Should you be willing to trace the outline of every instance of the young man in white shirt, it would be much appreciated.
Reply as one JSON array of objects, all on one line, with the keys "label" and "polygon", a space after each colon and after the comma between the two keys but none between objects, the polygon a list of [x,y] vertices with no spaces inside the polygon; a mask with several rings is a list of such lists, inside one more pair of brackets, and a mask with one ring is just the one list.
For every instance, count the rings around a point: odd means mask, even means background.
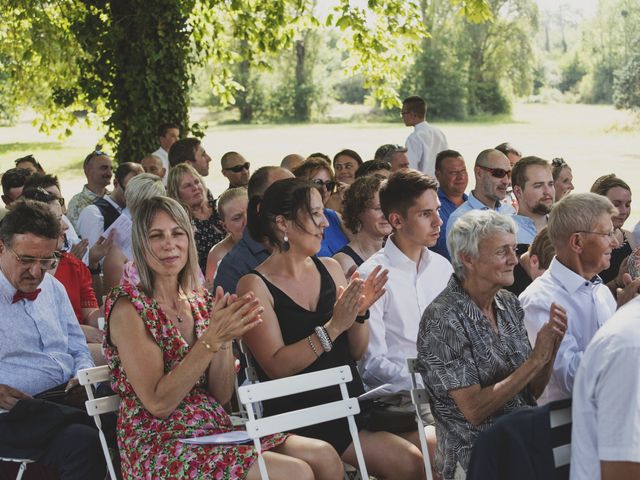
[{"label": "young man in white shirt", "polygon": [[[163,123],[158,128],[158,135],[160,147],[150,155],[158,157],[161,161],[166,173],[168,173],[170,165],[169,162],[169,150],[174,143],[180,139],[180,129],[178,125],[171,123]],[[161,177],[166,187],[167,175]]]},{"label": "young man in white shirt", "polygon": [[538,401],[540,405],[553,401],[571,397],[576,373],[586,347],[597,331],[614,313],[617,308],[635,296],[640,285],[640,279],[631,283],[629,276],[625,288],[618,291],[617,303],[607,286],[602,283],[598,273],[609,267],[611,252],[618,244],[614,234],[612,217],[617,211],[608,198],[592,193],[580,193],[567,196],[555,205],[549,217],[548,228],[549,237],[557,253],[546,272],[535,280],[519,297],[522,306],[525,312],[525,323],[530,341],[533,347],[538,332],[548,318],[548,311],[552,301],[561,305],[567,310],[568,328],[557,353],[552,375],[546,389]]},{"label": "young man in white shirt", "polygon": [[404,125],[414,127],[414,131],[409,136],[406,141],[407,155],[410,164],[410,168],[416,169],[432,177],[435,177],[435,162],[436,156],[440,151],[448,149],[448,143],[446,137],[442,131],[426,122],[426,117],[427,109],[426,102],[420,97],[416,96],[412,96],[404,99],[401,113]]},{"label": "young man in white shirt", "polygon": [[420,320],[425,309],[445,287],[453,271],[451,264],[442,256],[428,249],[437,243],[442,223],[438,212],[440,205],[437,193],[437,181],[417,171],[407,169],[393,173],[379,191],[382,211],[394,230],[384,247],[359,267],[358,272],[365,279],[378,264],[389,271],[388,279],[383,296],[370,308],[368,349],[359,364],[360,373],[367,389],[372,389],[385,384],[391,384],[389,391],[401,392],[411,389],[410,377],[406,369],[405,358],[417,356],[416,342]]}]

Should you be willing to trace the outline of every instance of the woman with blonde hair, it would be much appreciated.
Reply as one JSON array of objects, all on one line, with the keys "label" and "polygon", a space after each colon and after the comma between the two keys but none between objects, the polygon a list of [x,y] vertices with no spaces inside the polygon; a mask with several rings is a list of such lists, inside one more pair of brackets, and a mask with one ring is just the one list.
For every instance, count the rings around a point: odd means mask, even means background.
[{"label": "woman with blonde hair", "polygon": [[167,188],[168,196],[178,201],[185,209],[189,213],[193,227],[198,257],[198,263],[202,271],[206,271],[207,256],[212,247],[225,238],[225,233],[215,199],[205,185],[203,179],[197,171],[187,163],[181,163],[171,168],[168,175]]},{"label": "woman with blonde hair", "polygon": [[[221,405],[228,402],[234,390],[235,373],[231,342],[261,323],[262,306],[251,292],[240,297],[225,295],[219,287],[214,295],[197,288],[198,266],[194,239],[188,215],[178,202],[168,197],[156,197],[143,201],[134,219],[132,236],[134,257],[139,269],[139,283],[121,285],[112,290],[106,304],[106,326],[104,348],[111,374],[112,387],[121,397],[117,428],[117,437],[124,479],[157,478],[213,478],[258,480],[260,475],[256,462],[257,454],[252,444],[232,445],[190,445],[180,440],[234,431],[230,418]],[[267,469],[274,478],[311,479],[339,479],[343,468],[338,457],[326,443],[293,435],[278,434],[261,439]]]}]

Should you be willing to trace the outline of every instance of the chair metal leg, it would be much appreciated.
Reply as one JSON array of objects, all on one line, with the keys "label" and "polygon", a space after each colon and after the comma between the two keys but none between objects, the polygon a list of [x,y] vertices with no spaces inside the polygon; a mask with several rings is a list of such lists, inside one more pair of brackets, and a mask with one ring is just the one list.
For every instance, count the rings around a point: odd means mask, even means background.
[{"label": "chair metal leg", "polygon": [[27,462],[25,462],[23,461],[20,466],[18,472],[16,479],[17,480],[21,480],[22,477],[27,468]]}]

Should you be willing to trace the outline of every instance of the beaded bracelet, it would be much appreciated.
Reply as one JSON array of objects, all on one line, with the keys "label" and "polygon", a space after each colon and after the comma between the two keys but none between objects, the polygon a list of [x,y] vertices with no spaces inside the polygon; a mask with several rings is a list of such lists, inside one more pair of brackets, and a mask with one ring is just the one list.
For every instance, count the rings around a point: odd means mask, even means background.
[{"label": "beaded bracelet", "polygon": [[317,326],[314,330],[320,341],[322,347],[325,352],[329,352],[332,350],[333,344],[329,335],[324,326]]},{"label": "beaded bracelet", "polygon": [[317,358],[321,357],[320,356],[311,338],[311,336],[310,334],[307,338],[308,342],[310,346]]}]

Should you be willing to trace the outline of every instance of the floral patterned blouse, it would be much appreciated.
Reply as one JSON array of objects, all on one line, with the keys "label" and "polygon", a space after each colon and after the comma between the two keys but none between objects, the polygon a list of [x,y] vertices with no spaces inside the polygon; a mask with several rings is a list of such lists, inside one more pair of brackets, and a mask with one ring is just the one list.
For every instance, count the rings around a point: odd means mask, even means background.
[{"label": "floral patterned blouse", "polygon": [[[234,430],[230,418],[222,407],[208,391],[206,373],[202,376],[172,414],[165,419],[156,417],[146,410],[128,381],[116,348],[109,343],[109,325],[107,319],[104,350],[111,373],[111,387],[121,398],[117,428],[117,438],[122,462],[122,472],[125,479],[209,479],[224,480],[245,478],[257,456],[253,445],[190,445],[179,442],[181,438],[209,435]],[[120,297],[126,297],[135,308],[150,334],[162,350],[165,372],[170,372],[182,361],[191,348],[174,325],[166,316],[155,301],[129,283],[113,288],[106,303],[105,315],[108,320],[113,303]],[[196,337],[200,337],[208,327],[211,295],[194,294],[190,299]],[[278,434],[262,439],[262,450],[268,450],[284,442],[287,436]]]}]

